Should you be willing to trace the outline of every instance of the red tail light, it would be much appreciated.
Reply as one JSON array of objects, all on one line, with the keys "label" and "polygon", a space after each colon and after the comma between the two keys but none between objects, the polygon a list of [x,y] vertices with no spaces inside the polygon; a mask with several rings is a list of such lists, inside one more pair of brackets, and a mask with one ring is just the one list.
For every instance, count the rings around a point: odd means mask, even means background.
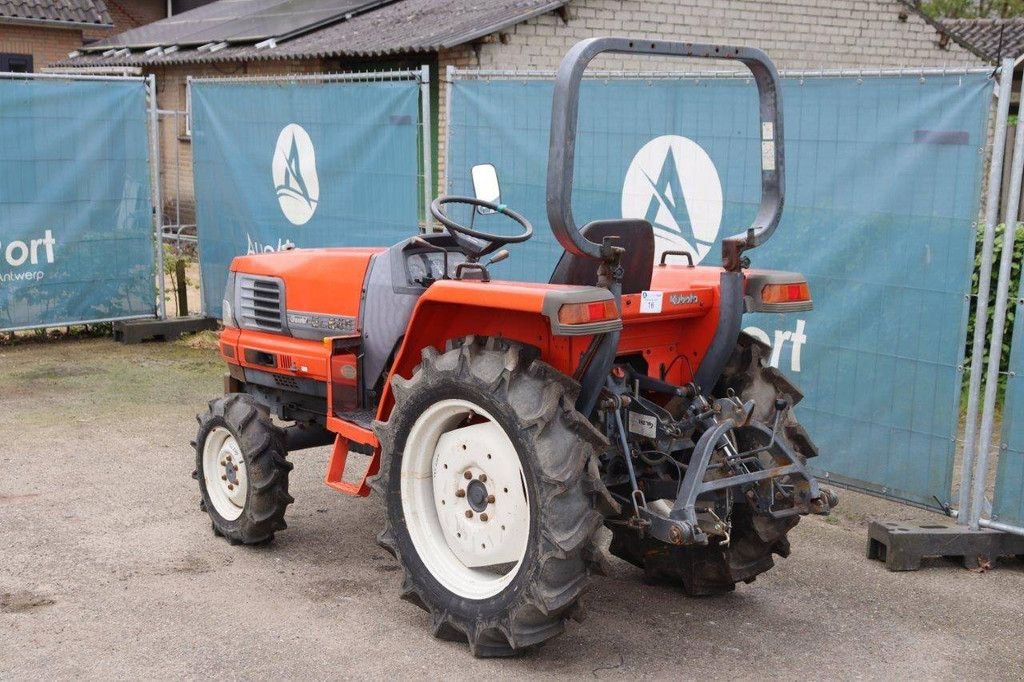
[{"label": "red tail light", "polygon": [[618,312],[613,300],[606,300],[605,301],[578,303],[565,304],[560,307],[558,313],[558,319],[561,324],[568,325],[586,324],[590,323],[618,319]]},{"label": "red tail light", "polygon": [[802,302],[811,300],[808,284],[805,281],[800,283],[766,284],[761,291],[761,302],[768,304]]}]

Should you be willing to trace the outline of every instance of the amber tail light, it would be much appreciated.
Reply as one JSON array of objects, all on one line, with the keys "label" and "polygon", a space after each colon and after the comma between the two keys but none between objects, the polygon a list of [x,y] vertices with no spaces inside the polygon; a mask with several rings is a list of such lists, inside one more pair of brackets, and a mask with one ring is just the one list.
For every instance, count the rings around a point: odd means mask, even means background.
[{"label": "amber tail light", "polygon": [[586,324],[617,319],[619,317],[617,309],[613,300],[564,304],[559,308],[558,315],[559,324],[567,325],[573,325]]},{"label": "amber tail light", "polygon": [[767,284],[763,287],[761,295],[761,302],[768,304],[802,302],[811,300],[809,288],[806,282],[798,283]]}]

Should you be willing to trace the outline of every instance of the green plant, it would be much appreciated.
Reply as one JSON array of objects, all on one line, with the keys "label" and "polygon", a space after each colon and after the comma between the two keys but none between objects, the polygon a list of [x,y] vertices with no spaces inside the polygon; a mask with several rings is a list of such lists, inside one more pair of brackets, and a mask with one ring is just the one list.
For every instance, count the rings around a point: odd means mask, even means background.
[{"label": "green plant", "polygon": [[[1016,301],[1020,285],[1022,261],[1024,257],[1024,225],[1017,224],[1014,245],[1014,254],[1011,272],[1010,297],[1006,315],[1006,331],[1003,339],[1000,369],[1003,373],[1000,378],[1000,397],[1005,390],[1006,374],[1009,368],[1010,347],[1016,311]],[[991,273],[986,333],[985,353],[984,360],[988,361],[991,346],[999,269],[999,261],[1004,241],[1005,225],[1001,224],[996,227],[992,273]],[[983,228],[979,228],[976,234],[976,252],[974,270],[972,277],[972,293],[974,297],[969,318],[966,345],[965,367],[970,367],[972,356],[972,349],[976,319],[976,304],[980,278],[980,267],[982,258]]]},{"label": "green plant", "polygon": [[1024,0],[927,0],[917,3],[923,13],[936,18],[973,18],[1012,17],[1024,14]]},{"label": "green plant", "polygon": [[163,262],[164,274],[172,276],[175,274],[178,262],[181,261],[185,263],[186,267],[195,262],[195,256],[186,252],[181,252],[171,245],[164,243],[163,250],[164,255]]}]

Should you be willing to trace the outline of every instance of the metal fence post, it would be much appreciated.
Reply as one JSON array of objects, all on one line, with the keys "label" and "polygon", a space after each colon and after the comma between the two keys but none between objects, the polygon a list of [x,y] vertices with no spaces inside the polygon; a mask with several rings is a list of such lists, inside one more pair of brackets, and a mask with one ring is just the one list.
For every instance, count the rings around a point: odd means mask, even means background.
[{"label": "metal fence post", "polygon": [[[958,523],[967,525],[973,512],[970,508],[974,483],[974,475],[978,469],[975,465],[975,448],[981,380],[984,369],[984,347],[987,328],[988,303],[992,265],[992,250],[998,214],[1006,131],[1014,69],[1014,59],[1003,59],[998,87],[997,114],[987,192],[983,244],[971,361],[969,371],[970,376],[959,494],[958,499]],[[982,490],[984,486],[984,472],[982,471]]]},{"label": "metal fence post", "polygon": [[423,64],[420,71],[420,86],[422,133],[422,149],[424,172],[423,190],[424,194],[424,224],[425,232],[431,232],[433,225],[433,221],[430,209],[430,205],[433,197],[432,186],[432,149],[430,91],[430,83],[429,66]]},{"label": "metal fence post", "polygon": [[[206,303],[202,270],[202,255],[199,237],[198,212],[198,206],[195,198],[194,167],[195,150],[194,145],[192,150],[193,198],[193,206],[196,236],[195,251],[200,274],[199,281],[200,316],[207,317],[208,313]],[[196,141],[191,137],[192,131],[192,113],[191,109],[193,76],[189,75],[186,79],[186,106],[185,111],[186,131],[192,140],[192,146]]]},{"label": "metal fence post", "polygon": [[156,82],[155,74],[150,74],[147,78],[147,87],[150,97],[149,116],[151,136],[151,160],[153,184],[154,220],[156,251],[156,263],[159,298],[157,313],[159,319],[163,320],[167,319],[166,313],[163,238],[162,196],[160,174],[160,134],[158,114]]},{"label": "metal fence post", "polygon": [[[1016,228],[1021,196],[1021,184],[1024,179],[1024,124],[1018,123],[1015,136],[1009,190],[1004,219],[1004,231],[991,341],[989,351],[980,435],[976,458],[969,516],[970,529],[978,529],[983,510],[989,455],[994,426],[997,393],[1008,298]],[[981,276],[983,283],[990,278],[983,272]],[[982,323],[976,319],[976,328]],[[981,308],[979,300],[979,317]],[[990,262],[993,254],[989,254]]]},{"label": "metal fence post", "polygon": [[450,158],[452,127],[452,85],[456,75],[456,67],[449,64],[446,69],[445,100],[445,146],[444,169],[444,183],[445,193],[451,192],[450,177]]}]

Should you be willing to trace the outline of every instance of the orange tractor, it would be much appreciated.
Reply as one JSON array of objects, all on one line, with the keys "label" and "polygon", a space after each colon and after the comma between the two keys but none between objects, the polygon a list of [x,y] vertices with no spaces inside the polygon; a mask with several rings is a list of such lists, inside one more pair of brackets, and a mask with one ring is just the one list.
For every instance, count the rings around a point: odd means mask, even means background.
[{"label": "orange tractor", "polygon": [[[417,235],[389,247],[295,250],[235,258],[226,288],[220,351],[229,368],[225,391],[199,418],[195,475],[215,532],[233,543],[262,544],[285,527],[291,452],[314,446],[333,446],[325,483],[340,492],[363,497],[375,491],[385,504],[385,524],[377,540],[404,568],[402,596],[429,612],[435,636],[467,641],[475,656],[507,655],[542,643],[561,632],[604,555],[595,544],[601,525],[611,530],[610,552],[643,569],[648,578],[675,581],[693,596],[728,591],[774,566],[772,554],[788,555],[787,533],[804,513],[826,513],[834,502],[804,467],[817,450],[791,411],[802,396],[797,388],[766,362],[768,348],[740,331],[744,312],[809,310],[812,305],[806,280],[799,274],[751,270],[743,252],[764,242],[776,229],[783,203],[783,135],[776,70],[764,53],[753,49],[598,37],[575,45],[560,64],[554,93],[547,186],[548,220],[564,252],[547,284],[492,280],[488,267],[510,255],[503,247],[530,239],[532,227],[525,218],[501,203],[493,166],[474,168],[475,197],[440,197],[430,207],[446,232]],[[667,263],[668,251],[656,262],[652,225],[642,220],[600,220],[578,228],[572,219],[571,196],[580,83],[587,64],[600,52],[736,59],[751,70],[760,95],[763,201],[751,228],[724,241],[722,268]],[[365,474],[351,481],[344,473],[350,451],[370,456]],[[483,232],[473,222],[485,214],[488,220],[510,219],[516,232]],[[469,208],[469,226],[450,217],[456,204]]]}]

